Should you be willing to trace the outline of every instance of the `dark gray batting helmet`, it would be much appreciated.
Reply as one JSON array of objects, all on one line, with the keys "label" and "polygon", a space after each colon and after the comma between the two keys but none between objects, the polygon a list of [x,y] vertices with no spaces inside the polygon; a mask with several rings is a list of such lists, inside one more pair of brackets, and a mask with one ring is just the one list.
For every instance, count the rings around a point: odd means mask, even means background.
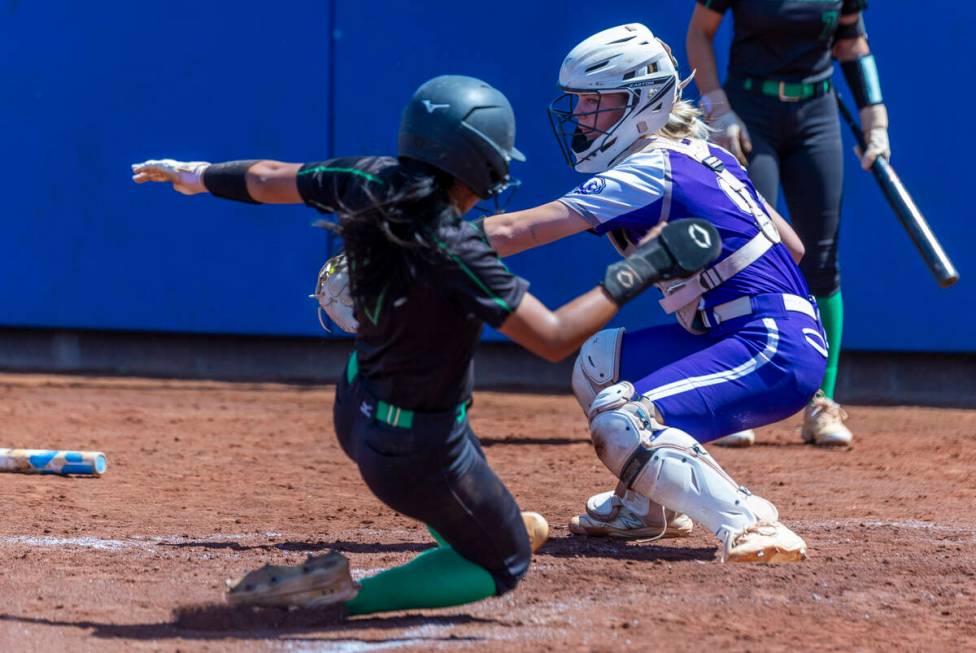
[{"label": "dark gray batting helmet", "polygon": [[510,160],[525,161],[525,156],[514,147],[515,119],[511,105],[501,92],[481,80],[462,75],[445,75],[431,79],[419,87],[403,112],[398,141],[398,155],[424,161],[461,181],[481,198],[497,195],[509,184],[509,164]]}]

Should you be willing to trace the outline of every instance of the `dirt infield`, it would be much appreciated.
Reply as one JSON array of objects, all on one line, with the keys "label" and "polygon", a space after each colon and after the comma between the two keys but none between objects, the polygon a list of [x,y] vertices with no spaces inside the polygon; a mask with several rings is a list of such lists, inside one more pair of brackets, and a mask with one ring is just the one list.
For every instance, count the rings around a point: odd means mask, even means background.
[{"label": "dirt infield", "polygon": [[812,558],[803,564],[775,567],[719,564],[714,538],[698,529],[691,538],[660,543],[628,544],[572,537],[564,526],[587,495],[611,487],[611,479],[594,455],[573,397],[479,392],[471,419],[493,465],[524,507],[544,513],[554,531],[520,588],[505,597],[455,609],[357,619],[335,626],[301,623],[220,631],[191,629],[171,622],[175,607],[220,598],[225,580],[266,562],[291,563],[335,545],[350,557],[359,575],[402,562],[432,544],[424,530],[372,500],[335,442],[330,423],[331,388],[41,376],[0,375],[0,446],[90,448],[106,451],[110,469],[101,480],[0,474],[0,560],[0,651],[151,650],[211,651],[546,650],[976,650],[976,411],[853,407],[850,423],[858,439],[853,450],[826,451],[799,444],[796,418],[761,430],[759,445],[749,450],[711,450],[733,477],[777,503],[784,520],[807,540]]}]

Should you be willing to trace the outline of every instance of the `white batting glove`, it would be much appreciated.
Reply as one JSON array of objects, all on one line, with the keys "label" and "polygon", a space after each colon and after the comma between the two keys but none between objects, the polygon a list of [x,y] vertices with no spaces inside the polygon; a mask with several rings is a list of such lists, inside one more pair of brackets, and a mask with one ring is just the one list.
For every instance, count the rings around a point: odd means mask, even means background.
[{"label": "white batting glove", "polygon": [[866,171],[870,170],[879,155],[890,160],[891,152],[888,134],[888,115],[884,103],[862,107],[859,112],[861,127],[867,146],[866,151],[861,152],[859,148],[855,148],[855,152],[860,158],[862,169]]},{"label": "white batting glove", "polygon": [[744,166],[747,162],[747,155],[752,151],[752,144],[745,124],[732,109],[724,90],[719,88],[703,95],[701,101],[707,124],[714,130],[708,139],[732,153]]},{"label": "white batting glove", "polygon": [[183,194],[190,195],[207,192],[206,188],[203,183],[203,173],[209,166],[210,162],[183,162],[169,159],[150,160],[132,165],[133,181],[137,183],[154,182],[171,182],[175,190]]}]

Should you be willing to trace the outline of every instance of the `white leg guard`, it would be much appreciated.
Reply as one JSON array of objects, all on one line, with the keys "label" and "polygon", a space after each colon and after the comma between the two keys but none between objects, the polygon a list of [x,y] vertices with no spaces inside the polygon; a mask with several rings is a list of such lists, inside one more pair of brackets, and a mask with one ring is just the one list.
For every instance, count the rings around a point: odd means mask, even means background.
[{"label": "white leg guard", "polygon": [[632,384],[624,382],[609,387],[598,394],[589,410],[591,434],[597,454],[604,463],[627,487],[657,503],[686,514],[711,530],[725,543],[756,523],[778,521],[778,513],[773,505],[736,484],[693,437],[675,428],[663,428],[654,418],[653,404],[636,393]]},{"label": "white leg guard", "polygon": [[582,409],[586,412],[599,392],[618,381],[621,343],[624,332],[624,328],[602,330],[584,342],[575,362],[572,378],[572,388]]}]

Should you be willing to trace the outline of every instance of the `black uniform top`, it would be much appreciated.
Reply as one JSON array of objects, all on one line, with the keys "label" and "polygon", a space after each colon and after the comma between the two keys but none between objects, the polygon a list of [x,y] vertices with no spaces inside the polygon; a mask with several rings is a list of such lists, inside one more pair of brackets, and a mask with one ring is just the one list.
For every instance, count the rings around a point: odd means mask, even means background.
[{"label": "black uniform top", "polygon": [[[431,258],[399,295],[368,299],[365,312],[357,302],[356,315],[359,325],[355,343],[360,373],[365,378],[366,388],[375,398],[409,410],[428,412],[449,411],[470,397],[473,387],[473,353],[484,323],[497,327],[520,305],[529,283],[511,273],[475,227],[461,220],[440,229],[437,239],[440,255]],[[355,157],[303,165],[298,174],[298,190],[306,204],[325,213],[347,213],[383,199],[385,173],[395,169],[396,159],[388,157]]]},{"label": "black uniform top", "polygon": [[723,14],[731,6],[734,20],[734,34],[729,61],[729,77],[779,80],[791,82],[816,82],[829,78],[833,71],[831,54],[835,41],[834,37],[840,16],[859,12],[867,7],[867,0],[696,0],[699,4]]}]

